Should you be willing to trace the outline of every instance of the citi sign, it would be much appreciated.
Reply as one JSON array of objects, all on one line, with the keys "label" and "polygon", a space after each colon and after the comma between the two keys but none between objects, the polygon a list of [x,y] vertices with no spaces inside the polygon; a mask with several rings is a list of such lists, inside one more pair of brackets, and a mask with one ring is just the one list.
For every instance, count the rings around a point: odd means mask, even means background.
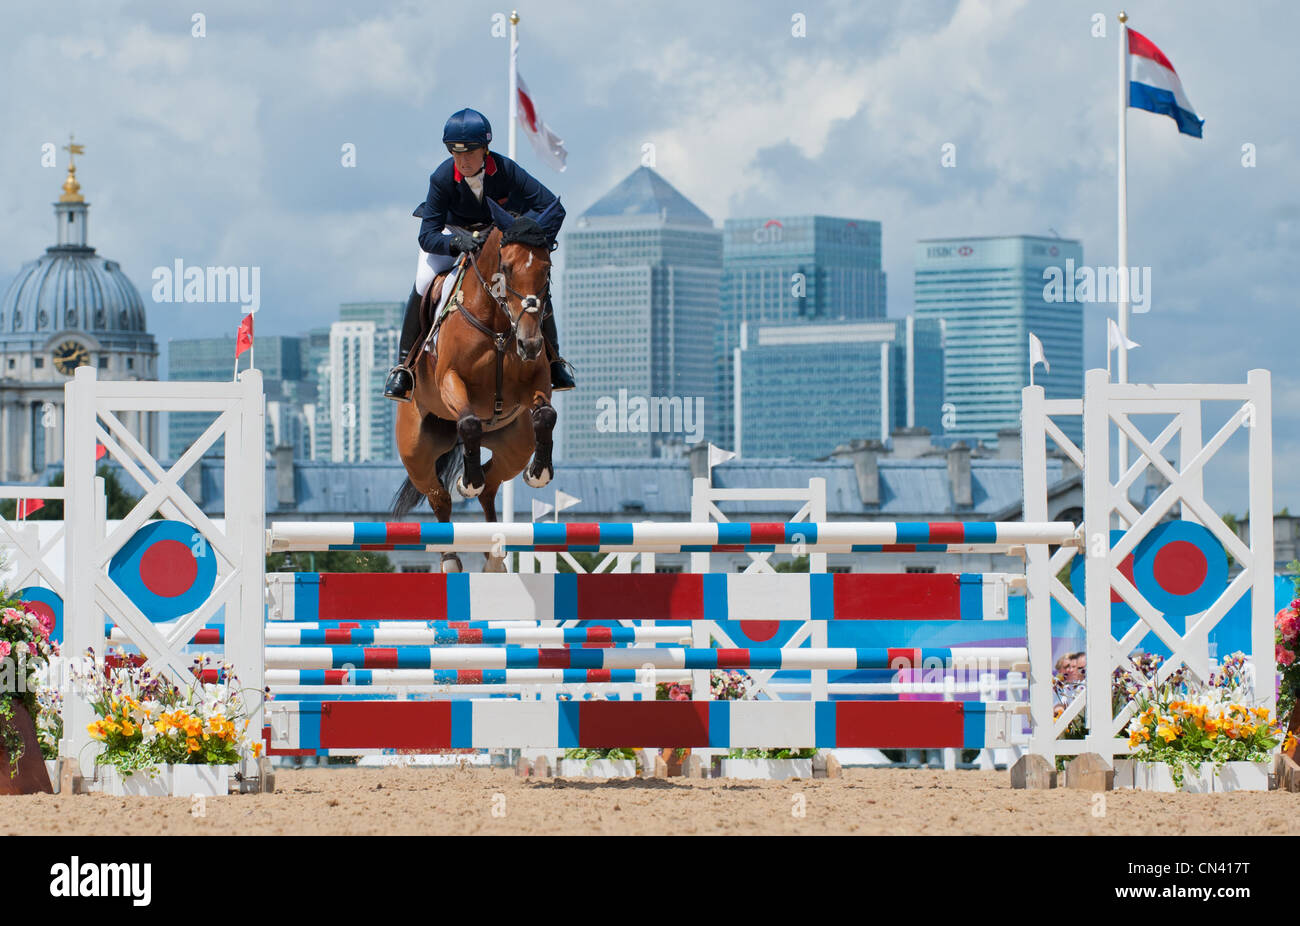
[{"label": "citi sign", "polygon": [[777,243],[783,240],[783,226],[780,221],[773,219],[753,231],[753,241],[757,244],[766,244]]},{"label": "citi sign", "polygon": [[963,257],[971,256],[974,252],[974,248],[968,245],[962,245],[958,246],[927,246],[926,253],[927,258],[940,258]]}]

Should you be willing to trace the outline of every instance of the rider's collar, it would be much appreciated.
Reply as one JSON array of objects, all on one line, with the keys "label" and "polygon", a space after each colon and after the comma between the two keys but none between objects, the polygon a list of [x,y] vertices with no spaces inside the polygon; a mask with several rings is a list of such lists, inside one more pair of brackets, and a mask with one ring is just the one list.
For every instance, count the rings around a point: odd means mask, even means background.
[{"label": "rider's collar", "polygon": [[[481,172],[489,176],[493,175],[496,171],[497,167],[490,153],[485,155],[484,166]],[[454,169],[454,181],[459,182],[465,178],[456,166]]]}]

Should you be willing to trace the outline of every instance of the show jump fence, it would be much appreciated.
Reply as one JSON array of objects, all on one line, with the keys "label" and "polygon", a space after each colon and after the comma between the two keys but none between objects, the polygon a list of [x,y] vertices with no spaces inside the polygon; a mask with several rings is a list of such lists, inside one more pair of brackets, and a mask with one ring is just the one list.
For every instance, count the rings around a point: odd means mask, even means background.
[{"label": "show jump fence", "polygon": [[[1129,656],[1151,632],[1173,653],[1159,669],[1158,682],[1184,664],[1202,678],[1210,669],[1206,637],[1235,603],[1250,594],[1252,650],[1263,667],[1272,668],[1271,406],[1268,371],[1251,371],[1246,384],[1146,386],[1110,383],[1104,370],[1089,371],[1082,400],[1046,399],[1041,386],[1025,389],[1022,419],[1024,522],[912,523],[840,522],[639,524],[362,524],[276,523],[266,531],[261,374],[246,371],[235,383],[104,383],[83,367],[67,387],[67,649],[102,651],[109,639],[128,641],[180,682],[188,677],[191,641],[219,643],[249,690],[269,685],[276,697],[257,708],[272,753],[537,747],[986,747],[1012,743],[1027,710],[1031,751],[1049,758],[1088,751],[1111,758],[1128,750],[1120,734],[1134,707],[1111,708],[1111,672],[1139,673]],[[417,576],[264,575],[265,553],[298,549],[402,549],[515,552],[538,558],[577,551],[611,552],[630,570],[629,554],[746,552],[822,554],[994,550],[1025,555],[1024,576],[868,574],[430,574]],[[154,624],[106,574],[110,560],[155,513],[188,523],[217,567],[212,593],[182,616]],[[1181,618],[1126,578],[1126,559],[1170,516],[1206,533],[1241,569]],[[872,699],[872,692],[838,693],[820,672],[923,665],[928,658],[951,666],[967,659],[998,673],[1028,668],[1029,701]],[[1009,594],[1025,594],[1026,646],[918,648],[895,630],[907,622],[988,620]],[[1250,534],[1239,539],[1204,500],[1204,466],[1237,433],[1245,433]],[[213,411],[216,420],[175,464],[164,468],[123,425],[120,411]],[[1079,624],[1086,638],[1089,684],[1056,716],[1050,617],[1055,606]],[[95,441],[103,444],[145,495],[111,534],[94,515]],[[183,477],[218,438],[225,438],[224,524],[216,526],[181,489]],[[1051,522],[1046,459],[1052,443],[1083,472],[1083,525]],[[752,670],[765,689],[759,700],[710,701],[700,682],[714,666]],[[630,685],[613,700],[541,700],[515,695],[510,686],[588,684]],[[89,706],[71,699],[63,753],[76,756],[85,744]],[[862,621],[880,646],[828,646],[828,628]],[[696,679],[691,702],[648,700],[653,680]],[[774,694],[773,672],[815,670],[798,700]],[[1151,468],[1167,485],[1145,510],[1132,503],[1129,490]],[[790,623],[800,628],[778,645],[728,645],[732,630],[747,628],[751,641]],[[1137,615],[1131,627],[1112,624],[1111,590]],[[1078,555],[1085,567],[1071,592],[1057,577]],[[443,691],[437,700],[376,700],[402,688],[414,695]],[[1080,713],[1089,721],[1085,739],[1061,738]],[[1083,448],[1066,438],[1068,416],[1082,419]],[[1255,705],[1273,708],[1273,685],[1260,684],[1253,694]],[[1224,423],[1205,430],[1205,420],[1227,404]],[[1138,425],[1139,416],[1157,416],[1158,435]],[[209,623],[224,606],[224,626]],[[1122,439],[1118,466],[1110,451]]]}]

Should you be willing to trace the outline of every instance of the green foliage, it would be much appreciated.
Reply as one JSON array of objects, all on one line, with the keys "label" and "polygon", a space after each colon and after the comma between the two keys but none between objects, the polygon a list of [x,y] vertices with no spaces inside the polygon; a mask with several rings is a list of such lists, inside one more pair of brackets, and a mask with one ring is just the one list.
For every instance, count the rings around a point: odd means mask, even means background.
[{"label": "green foliage", "polygon": [[727,757],[738,759],[806,759],[813,758],[817,752],[816,748],[793,749],[786,748],[774,749],[745,749],[737,748],[731,750]]},{"label": "green foliage", "polygon": [[[570,554],[575,561],[579,563],[583,570],[588,573],[594,572],[600,563],[607,554],[595,552],[575,552]],[[562,556],[557,556],[556,560],[558,573],[574,573],[578,571]]]},{"label": "green foliage", "polygon": [[[123,486],[117,471],[102,463],[96,470],[96,475],[105,480],[106,516],[108,520],[120,520],[126,517],[138,501],[139,497],[131,495]],[[44,506],[26,517],[25,520],[37,521],[62,521],[64,517],[62,500],[47,500]],[[0,502],[0,515],[9,520],[15,520],[17,499],[6,499]],[[64,483],[64,472],[59,472],[46,484],[51,487],[62,487]],[[161,517],[155,513],[154,518]]]},{"label": "green foliage", "polygon": [[778,573],[805,573],[809,572],[809,556],[805,554],[793,558],[789,561],[776,563],[773,568]]},{"label": "green foliage", "polygon": [[268,573],[277,572],[391,573],[395,571],[395,567],[386,554],[380,552],[322,551],[318,552],[273,553],[266,555],[265,568]]},{"label": "green foliage", "polygon": [[611,759],[624,760],[637,758],[636,750],[631,748],[612,748],[606,749],[584,748],[573,748],[565,751],[564,758],[571,760],[590,760]]}]

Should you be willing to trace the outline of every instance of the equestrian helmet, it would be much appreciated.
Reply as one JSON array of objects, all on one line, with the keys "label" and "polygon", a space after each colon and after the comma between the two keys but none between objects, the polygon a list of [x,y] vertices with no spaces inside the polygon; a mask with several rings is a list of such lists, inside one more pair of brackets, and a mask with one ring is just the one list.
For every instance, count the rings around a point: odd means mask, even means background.
[{"label": "equestrian helmet", "polygon": [[446,123],[443,135],[443,141],[451,151],[464,151],[479,147],[486,147],[493,140],[490,124],[485,116],[475,110],[467,108],[454,113]]}]

